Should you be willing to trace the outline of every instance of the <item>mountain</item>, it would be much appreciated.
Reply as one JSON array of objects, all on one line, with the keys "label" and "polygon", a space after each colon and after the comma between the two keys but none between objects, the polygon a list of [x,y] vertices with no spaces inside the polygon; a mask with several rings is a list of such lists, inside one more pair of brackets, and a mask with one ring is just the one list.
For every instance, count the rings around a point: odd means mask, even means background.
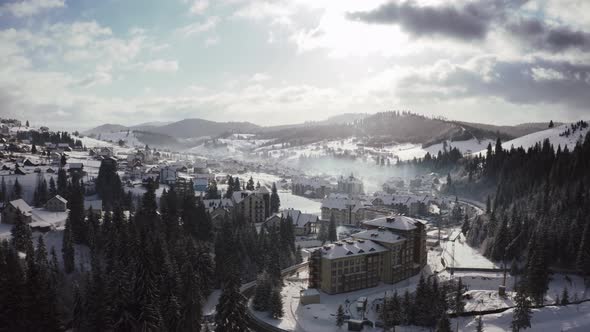
[{"label": "mountain", "polygon": [[[547,138],[556,149],[559,145],[563,149],[566,145],[571,151],[579,140],[583,140],[590,129],[586,121],[582,121],[576,123],[559,125],[552,128],[547,129],[516,138],[512,140],[504,142],[501,146],[505,149],[510,149],[513,145],[515,148],[522,147],[526,149],[533,146],[537,143],[541,143]],[[577,125],[581,123],[586,123],[585,127]],[[567,136],[566,133],[570,133]]]},{"label": "mountain", "polygon": [[248,122],[217,122],[200,119],[185,119],[177,122],[152,122],[144,123],[134,126],[128,127],[116,124],[107,124],[96,127],[85,132],[86,135],[97,135],[103,133],[131,130],[135,131],[148,132],[170,136],[176,138],[192,138],[208,136],[214,137],[230,133],[251,133],[259,131],[262,127]]},{"label": "mountain", "polygon": [[[534,123],[525,123],[512,126],[505,125],[501,126],[486,124],[465,122],[457,121],[457,123],[476,128],[492,132],[501,132],[513,137],[519,137],[527,135],[536,132],[544,130],[548,128],[548,122]],[[555,126],[561,125],[563,123],[555,123]]]},{"label": "mountain", "polygon": [[229,133],[250,133],[257,132],[262,127],[248,122],[217,122],[200,119],[185,119],[180,121],[174,122],[166,125],[154,127],[144,130],[148,130],[157,133],[169,135],[178,138],[190,138],[208,136],[217,136]]},{"label": "mountain", "polygon": [[128,129],[128,127],[118,124],[104,124],[97,127],[88,130],[83,133],[85,135],[97,135],[103,133],[107,133],[123,131]]}]

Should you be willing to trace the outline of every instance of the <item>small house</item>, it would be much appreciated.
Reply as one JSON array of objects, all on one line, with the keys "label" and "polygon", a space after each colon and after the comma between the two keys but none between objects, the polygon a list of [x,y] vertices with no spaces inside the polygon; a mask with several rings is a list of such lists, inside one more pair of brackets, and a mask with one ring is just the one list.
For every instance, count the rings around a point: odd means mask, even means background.
[{"label": "small house", "polygon": [[32,219],[32,208],[22,199],[18,199],[16,200],[10,201],[2,211],[2,223],[9,224],[15,224],[17,212],[19,209],[23,216],[25,223],[31,223]]},{"label": "small house", "polygon": [[57,212],[65,212],[67,209],[67,200],[59,195],[56,195],[47,201],[46,205],[46,209],[50,211]]}]

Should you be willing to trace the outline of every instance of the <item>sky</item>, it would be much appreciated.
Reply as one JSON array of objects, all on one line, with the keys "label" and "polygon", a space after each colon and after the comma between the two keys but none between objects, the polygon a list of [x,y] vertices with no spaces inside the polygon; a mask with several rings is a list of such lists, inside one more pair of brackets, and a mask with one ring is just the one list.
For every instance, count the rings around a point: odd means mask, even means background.
[{"label": "sky", "polygon": [[476,122],[508,124],[554,120],[571,121],[590,118],[590,1],[586,0],[417,0],[395,1],[373,0],[215,0],[0,0],[0,117],[15,117],[33,124],[85,129],[104,123],[134,124],[197,118],[219,121],[249,121],[263,126],[319,120],[343,113],[372,113],[391,110],[408,110],[425,115]]}]

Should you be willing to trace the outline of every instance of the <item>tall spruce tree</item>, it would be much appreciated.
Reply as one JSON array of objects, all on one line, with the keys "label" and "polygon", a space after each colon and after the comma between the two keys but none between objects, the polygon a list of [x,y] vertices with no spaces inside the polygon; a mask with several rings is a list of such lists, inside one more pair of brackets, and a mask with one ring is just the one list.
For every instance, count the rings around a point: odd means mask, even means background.
[{"label": "tall spruce tree", "polygon": [[271,191],[270,202],[270,212],[272,213],[276,213],[279,211],[280,207],[280,198],[276,187],[276,183],[273,183]]},{"label": "tall spruce tree", "polygon": [[517,332],[522,329],[531,328],[531,320],[532,312],[530,307],[531,303],[527,295],[525,287],[522,285],[518,287],[517,292],[515,299],[515,306],[513,310],[513,318],[511,324],[511,328],[513,332]]},{"label": "tall spruce tree", "polygon": [[337,241],[338,240],[337,233],[337,229],[334,216],[333,213],[330,217],[330,219],[328,229],[328,241],[333,242]]},{"label": "tall spruce tree", "polygon": [[216,325],[215,332],[248,332],[247,321],[245,314],[246,310],[246,300],[239,290],[240,286],[239,272],[237,270],[237,263],[230,259],[227,264],[230,264],[230,272],[223,284],[223,290],[216,308],[216,312],[215,321]]}]

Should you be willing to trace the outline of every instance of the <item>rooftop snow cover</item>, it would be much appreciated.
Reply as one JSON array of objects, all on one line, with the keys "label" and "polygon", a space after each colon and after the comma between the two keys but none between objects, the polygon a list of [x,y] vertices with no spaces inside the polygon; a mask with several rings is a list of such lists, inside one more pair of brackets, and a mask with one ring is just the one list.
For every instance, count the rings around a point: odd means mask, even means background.
[{"label": "rooftop snow cover", "polygon": [[311,214],[303,213],[299,210],[291,209],[286,209],[282,211],[282,215],[285,219],[288,215],[289,216],[291,217],[293,221],[293,225],[297,227],[303,227],[308,223],[316,222],[318,218],[316,215]]},{"label": "rooftop snow cover", "polygon": [[395,215],[397,216],[386,217],[382,217],[367,221],[363,222],[364,225],[378,227],[383,227],[389,229],[393,229],[405,231],[417,229],[415,225],[417,222],[424,223],[426,222],[419,219],[417,219],[404,216]]},{"label": "rooftop snow cover", "polygon": [[22,199],[19,199],[8,202],[10,203],[13,207],[19,209],[24,216],[30,216],[32,211],[32,208]]},{"label": "rooftop snow cover", "polygon": [[358,239],[362,239],[391,244],[402,242],[406,240],[403,236],[398,235],[388,230],[382,229],[375,230],[368,230],[357,233],[352,235],[353,238]]},{"label": "rooftop snow cover", "polygon": [[345,257],[371,254],[388,251],[388,249],[372,241],[358,240],[350,239],[346,239],[327,245],[323,246],[320,250],[321,250],[322,256],[328,259],[337,259]]},{"label": "rooftop snow cover", "polygon": [[61,196],[59,195],[55,195],[54,197],[49,200],[51,200],[56,199],[66,204],[67,204],[67,200]]}]

